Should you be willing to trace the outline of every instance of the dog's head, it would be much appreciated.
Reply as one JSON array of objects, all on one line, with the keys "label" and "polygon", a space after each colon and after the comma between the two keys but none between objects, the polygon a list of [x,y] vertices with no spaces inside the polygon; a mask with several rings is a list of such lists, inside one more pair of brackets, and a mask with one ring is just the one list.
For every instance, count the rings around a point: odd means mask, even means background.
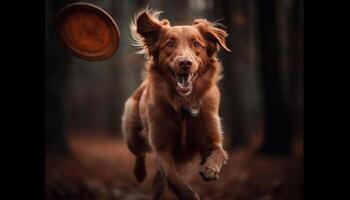
[{"label": "dog's head", "polygon": [[223,30],[217,27],[217,23],[212,23],[203,19],[196,19],[192,25],[182,26],[171,26],[167,19],[159,20],[158,18],[159,12],[146,9],[146,10],[139,13],[131,24],[131,31],[135,46],[140,47],[141,52],[156,63],[157,70],[161,72],[163,77],[173,85],[179,95],[184,96],[191,94],[194,84],[205,72],[208,66],[209,59],[213,57],[220,48],[230,51],[225,44],[225,39],[228,34]]}]

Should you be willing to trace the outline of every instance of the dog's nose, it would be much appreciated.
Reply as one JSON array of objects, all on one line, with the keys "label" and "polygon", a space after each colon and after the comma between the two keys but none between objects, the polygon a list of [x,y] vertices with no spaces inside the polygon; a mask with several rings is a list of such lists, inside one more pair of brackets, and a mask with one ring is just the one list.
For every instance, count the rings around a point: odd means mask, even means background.
[{"label": "dog's nose", "polygon": [[192,62],[189,58],[185,57],[186,58],[181,58],[178,60],[178,64],[181,69],[188,69],[192,66]]}]

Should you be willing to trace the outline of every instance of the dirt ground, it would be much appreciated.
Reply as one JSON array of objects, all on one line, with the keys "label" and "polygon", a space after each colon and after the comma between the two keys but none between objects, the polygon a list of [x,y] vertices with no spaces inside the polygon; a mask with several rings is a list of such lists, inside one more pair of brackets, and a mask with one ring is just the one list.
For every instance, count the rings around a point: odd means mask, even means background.
[{"label": "dirt ground", "polygon": [[[70,156],[59,156],[46,153],[46,178],[45,199],[50,200],[54,199],[109,200],[145,200],[150,199],[152,188],[152,180],[155,173],[154,155],[148,155],[146,164],[148,173],[146,179],[143,183],[139,184],[132,174],[134,159],[121,138],[108,136],[82,135],[69,136],[69,142],[72,152]],[[186,178],[190,185],[206,200],[300,200],[304,199],[304,173],[303,169],[304,163],[302,154],[285,157],[275,157],[252,154],[247,149],[242,149],[229,152],[229,163],[223,167],[219,180],[211,182],[206,182],[202,180],[198,173],[199,169],[195,162],[191,167]],[[176,199],[171,191],[167,190],[161,199],[168,200]]]}]

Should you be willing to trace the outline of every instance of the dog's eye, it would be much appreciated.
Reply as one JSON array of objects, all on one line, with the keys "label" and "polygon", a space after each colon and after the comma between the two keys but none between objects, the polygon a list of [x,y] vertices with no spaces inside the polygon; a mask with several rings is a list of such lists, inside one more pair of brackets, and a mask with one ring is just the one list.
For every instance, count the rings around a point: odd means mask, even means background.
[{"label": "dog's eye", "polygon": [[174,48],[175,44],[174,46],[174,42],[170,41],[171,42],[168,42],[166,46],[169,48]]},{"label": "dog's eye", "polygon": [[199,42],[194,42],[193,45],[195,48],[200,48],[200,46]]}]

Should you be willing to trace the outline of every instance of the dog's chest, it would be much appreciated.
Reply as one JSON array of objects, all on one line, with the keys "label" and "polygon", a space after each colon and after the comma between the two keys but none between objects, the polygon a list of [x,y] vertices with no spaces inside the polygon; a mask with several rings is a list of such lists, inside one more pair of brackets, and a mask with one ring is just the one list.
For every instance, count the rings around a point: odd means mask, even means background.
[{"label": "dog's chest", "polygon": [[198,142],[197,133],[195,129],[193,128],[194,118],[187,118],[179,122],[179,128],[174,147],[173,154],[174,152],[174,157],[178,159],[179,160],[191,160],[198,151]]}]

